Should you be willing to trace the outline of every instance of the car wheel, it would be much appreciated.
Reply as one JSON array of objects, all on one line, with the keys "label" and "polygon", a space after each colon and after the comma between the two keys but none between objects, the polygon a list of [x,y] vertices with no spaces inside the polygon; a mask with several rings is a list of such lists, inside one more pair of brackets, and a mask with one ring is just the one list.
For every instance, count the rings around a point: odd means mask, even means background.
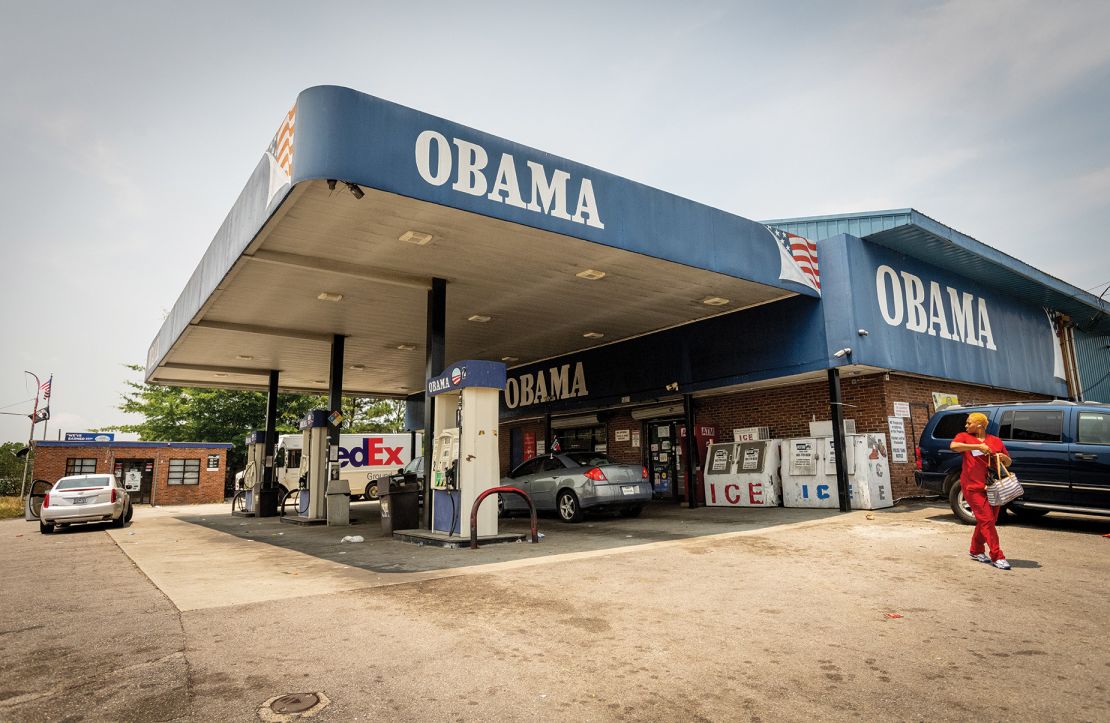
[{"label": "car wheel", "polygon": [[497,515],[500,519],[506,517],[505,505],[503,497],[500,493],[497,496]]},{"label": "car wheel", "polygon": [[560,517],[564,522],[573,523],[581,521],[583,517],[583,513],[580,506],[578,499],[574,492],[568,490],[564,490],[557,496],[557,509]]},{"label": "car wheel", "polygon": [[126,516],[126,522],[130,522],[132,519],[134,514],[134,510],[133,505],[129,503],[127,507],[126,513],[125,518]]},{"label": "car wheel", "polygon": [[120,528],[124,527],[126,520],[126,509],[120,511],[121,512],[118,518],[111,519],[111,524],[113,527]]},{"label": "car wheel", "polygon": [[1015,506],[1009,506],[1008,508],[1019,520],[1030,520],[1039,518],[1047,514],[1049,510],[1040,509]]},{"label": "car wheel", "polygon": [[364,499],[370,501],[379,499],[379,488],[378,481],[375,480],[368,483],[365,488],[365,494]]},{"label": "car wheel", "polygon": [[40,518],[40,533],[45,534],[50,534],[54,532],[55,527],[53,523],[43,522]]},{"label": "car wheel", "polygon": [[642,513],[643,507],[642,505],[634,505],[620,509],[620,516],[627,518],[633,518],[638,517]]},{"label": "car wheel", "polygon": [[975,525],[976,521],[973,513],[963,494],[961,485],[957,484],[950,489],[949,498],[951,508],[959,521],[965,524]]}]

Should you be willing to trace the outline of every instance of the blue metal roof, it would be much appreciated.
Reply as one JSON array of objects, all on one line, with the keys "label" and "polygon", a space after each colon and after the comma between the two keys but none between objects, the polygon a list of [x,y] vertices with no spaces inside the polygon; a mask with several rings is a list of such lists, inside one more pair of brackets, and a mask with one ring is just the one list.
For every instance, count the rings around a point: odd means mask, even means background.
[{"label": "blue metal roof", "polygon": [[1084,331],[1110,335],[1110,303],[1041,271],[1015,258],[955,230],[911,208],[875,212],[805,217],[770,220],[765,223],[816,241],[846,233],[976,280],[1011,296],[1067,314]]}]

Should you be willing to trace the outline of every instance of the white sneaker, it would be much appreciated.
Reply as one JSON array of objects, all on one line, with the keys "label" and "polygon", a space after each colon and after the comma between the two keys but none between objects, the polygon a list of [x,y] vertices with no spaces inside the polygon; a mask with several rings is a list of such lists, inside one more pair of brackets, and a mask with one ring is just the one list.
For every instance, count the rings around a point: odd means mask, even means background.
[{"label": "white sneaker", "polygon": [[1010,570],[1011,566],[1005,558],[1001,558],[994,561],[993,564],[996,568],[1003,570]]},{"label": "white sneaker", "polygon": [[974,554],[969,554],[970,558],[976,561],[984,563],[990,564],[993,562],[988,555],[984,553]]}]

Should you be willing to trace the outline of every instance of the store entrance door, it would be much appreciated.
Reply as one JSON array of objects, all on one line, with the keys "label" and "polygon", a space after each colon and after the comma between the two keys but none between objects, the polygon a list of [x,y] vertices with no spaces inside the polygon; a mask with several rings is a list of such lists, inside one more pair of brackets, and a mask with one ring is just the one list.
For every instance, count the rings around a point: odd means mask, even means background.
[{"label": "store entrance door", "polygon": [[150,459],[116,459],[115,470],[117,479],[128,493],[132,504],[150,504],[152,495],[154,460]]},{"label": "store entrance door", "polygon": [[646,423],[648,443],[648,466],[653,487],[653,496],[657,499],[679,500],[677,444],[678,444],[677,425],[675,421],[650,421]]}]

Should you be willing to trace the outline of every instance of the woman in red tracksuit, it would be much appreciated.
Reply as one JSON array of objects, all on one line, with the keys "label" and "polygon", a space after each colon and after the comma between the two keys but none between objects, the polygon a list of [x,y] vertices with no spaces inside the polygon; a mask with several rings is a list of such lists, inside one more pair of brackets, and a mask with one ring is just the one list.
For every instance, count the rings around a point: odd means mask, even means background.
[{"label": "woman in red tracksuit", "polygon": [[[991,564],[1000,569],[1007,570],[1011,568],[1000,547],[996,527],[996,522],[1000,507],[992,507],[987,500],[986,491],[988,468],[995,466],[995,459],[1001,459],[1003,465],[1008,465],[1012,462],[1003,443],[998,437],[986,434],[987,418],[984,414],[976,412],[969,415],[965,425],[966,432],[958,433],[949,447],[954,451],[962,453],[963,457],[960,481],[964,497],[973,511],[976,521],[970,545],[970,556],[975,560]],[[984,542],[989,550],[989,558],[984,552]]]}]

